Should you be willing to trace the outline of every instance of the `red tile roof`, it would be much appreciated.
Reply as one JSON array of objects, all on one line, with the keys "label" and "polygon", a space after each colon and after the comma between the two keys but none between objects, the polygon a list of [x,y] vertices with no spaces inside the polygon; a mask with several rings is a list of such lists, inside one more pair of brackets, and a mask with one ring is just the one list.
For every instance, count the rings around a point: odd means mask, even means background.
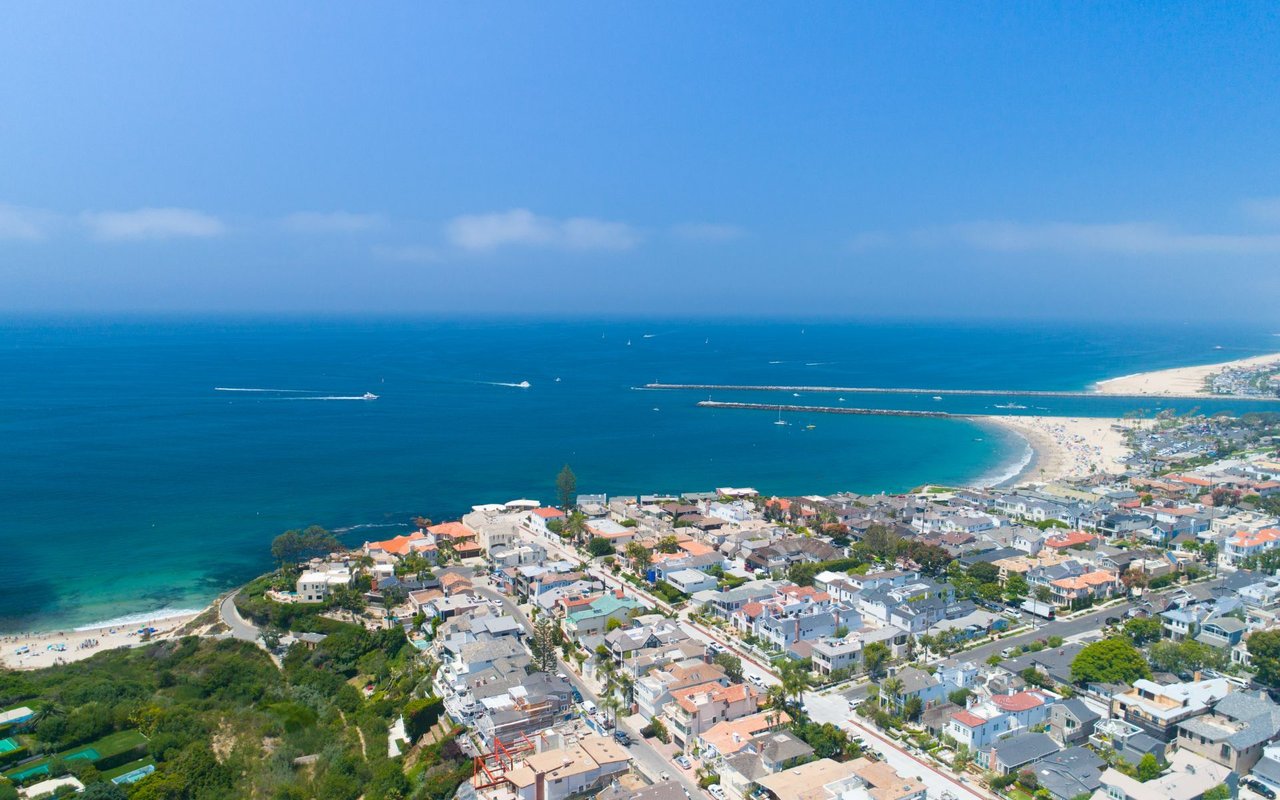
[{"label": "red tile roof", "polygon": [[1017,712],[1029,710],[1043,705],[1045,701],[1044,696],[1037,692],[1023,691],[1008,695],[994,695],[991,699],[992,703],[1002,710],[1009,712]]},{"label": "red tile roof", "polygon": [[541,507],[533,509],[532,513],[544,519],[555,519],[565,517],[565,513],[558,509],[545,507]]},{"label": "red tile roof", "polygon": [[411,543],[426,538],[422,531],[416,531],[410,534],[398,536],[388,540],[373,542],[366,542],[364,547],[368,550],[379,550],[396,555],[404,556],[413,549]]},{"label": "red tile roof", "polygon": [[952,718],[964,725],[971,728],[980,726],[984,724],[986,720],[966,710],[952,714]]},{"label": "red tile roof", "polygon": [[459,521],[452,521],[443,523],[429,527],[428,530],[437,536],[455,540],[473,538],[477,535],[470,527]]}]

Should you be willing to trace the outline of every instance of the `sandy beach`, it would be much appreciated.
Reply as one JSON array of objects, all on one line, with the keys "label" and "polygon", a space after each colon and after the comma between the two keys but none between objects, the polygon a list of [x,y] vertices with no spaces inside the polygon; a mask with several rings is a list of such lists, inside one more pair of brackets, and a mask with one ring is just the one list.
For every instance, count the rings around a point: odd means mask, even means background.
[{"label": "sandy beach", "polygon": [[85,659],[99,652],[120,647],[132,647],[144,643],[140,630],[150,627],[157,629],[150,635],[149,642],[185,634],[179,632],[203,612],[192,612],[149,620],[142,620],[93,628],[55,632],[9,634],[0,636],[0,664],[15,670],[32,670]]},{"label": "sandy beach", "polygon": [[1117,461],[1131,453],[1125,444],[1123,433],[1112,426],[1132,427],[1151,423],[1147,421],[1112,418],[1079,418],[1032,416],[988,416],[975,419],[1014,431],[1029,442],[1035,454],[1031,463],[1011,481],[1015,483],[1036,481],[1044,482],[1099,473],[1119,474],[1125,468]]},{"label": "sandy beach", "polygon": [[1104,394],[1191,396],[1215,397],[1203,389],[1205,379],[1226,369],[1275,365],[1280,366],[1280,352],[1238,360],[1200,366],[1184,367],[1141,373],[1100,381],[1093,388],[1098,392]]}]

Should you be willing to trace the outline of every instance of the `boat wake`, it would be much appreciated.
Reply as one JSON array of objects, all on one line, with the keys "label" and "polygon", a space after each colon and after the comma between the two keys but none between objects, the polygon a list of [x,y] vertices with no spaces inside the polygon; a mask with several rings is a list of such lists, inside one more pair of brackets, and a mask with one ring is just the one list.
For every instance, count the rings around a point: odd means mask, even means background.
[{"label": "boat wake", "polygon": [[516,383],[510,382],[502,382],[486,381],[480,382],[487,385],[517,388],[530,388],[531,385],[527,380]]},{"label": "boat wake", "polygon": [[367,401],[369,398],[362,396],[311,396],[307,397],[274,398],[283,401]]},{"label": "boat wake", "polygon": [[266,393],[285,393],[308,394],[316,394],[316,390],[279,389],[273,388],[251,388],[229,387],[214,387],[214,391],[225,392]]}]

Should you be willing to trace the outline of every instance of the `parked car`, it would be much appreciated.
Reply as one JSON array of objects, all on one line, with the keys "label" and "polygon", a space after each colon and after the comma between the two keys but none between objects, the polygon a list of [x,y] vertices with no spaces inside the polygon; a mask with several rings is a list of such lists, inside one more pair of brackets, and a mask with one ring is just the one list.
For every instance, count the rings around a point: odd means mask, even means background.
[{"label": "parked car", "polygon": [[725,791],[718,783],[710,785],[707,789],[708,793],[718,800],[725,800],[726,796]]},{"label": "parked car", "polygon": [[1020,648],[1011,646],[1004,648],[1000,653],[1001,658],[1009,658],[1019,652]]},{"label": "parked car", "polygon": [[628,746],[632,743],[630,736],[623,730],[620,729],[615,731],[614,736],[615,740],[621,745]]},{"label": "parked car", "polygon": [[685,755],[681,755],[674,759],[675,763],[685,770],[692,768],[692,761]]},{"label": "parked car", "polygon": [[582,703],[583,712],[589,716],[596,714],[597,709],[596,705],[591,700],[587,700]]},{"label": "parked car", "polygon": [[1277,796],[1275,791],[1268,786],[1253,778],[1246,778],[1241,782],[1243,786],[1260,795],[1268,800],[1275,800]]}]

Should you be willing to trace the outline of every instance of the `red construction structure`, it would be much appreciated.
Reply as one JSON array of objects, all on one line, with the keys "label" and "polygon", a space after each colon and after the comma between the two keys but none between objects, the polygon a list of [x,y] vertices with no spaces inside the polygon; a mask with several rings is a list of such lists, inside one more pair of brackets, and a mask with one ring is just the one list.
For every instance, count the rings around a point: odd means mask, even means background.
[{"label": "red construction structure", "polygon": [[504,743],[500,737],[495,736],[492,752],[476,756],[473,760],[473,773],[472,784],[475,789],[480,790],[494,787],[506,782],[506,773],[515,767],[518,760],[523,758],[535,751],[535,744],[522,733],[509,745]]}]

